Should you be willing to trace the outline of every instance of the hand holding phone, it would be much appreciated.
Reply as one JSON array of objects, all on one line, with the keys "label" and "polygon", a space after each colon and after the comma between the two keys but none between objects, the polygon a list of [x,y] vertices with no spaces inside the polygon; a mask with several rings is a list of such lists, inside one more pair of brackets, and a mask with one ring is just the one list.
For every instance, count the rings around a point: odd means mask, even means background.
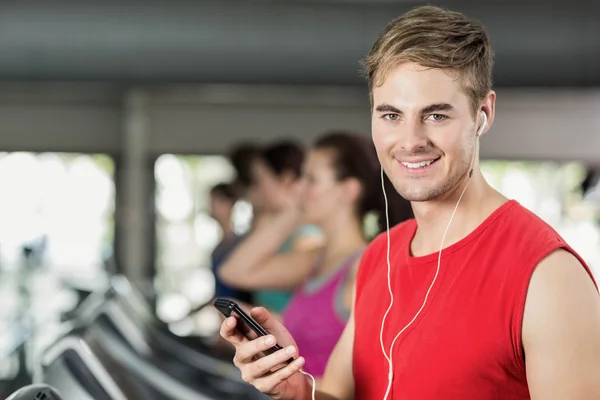
[{"label": "hand holding phone", "polygon": [[[234,301],[222,298],[217,298],[213,304],[225,317],[232,317],[236,318],[236,329],[243,335],[250,340],[254,340],[260,337],[264,337],[269,335],[267,331],[249,315]],[[276,343],[272,347],[262,352],[267,355],[282,349],[282,347]],[[287,361],[290,362],[294,360],[292,359]]]},{"label": "hand holding phone", "polygon": [[[260,391],[268,395],[289,399],[304,399],[306,395],[310,395],[311,387],[307,380],[299,372],[304,364],[304,359],[300,357],[293,359],[297,354],[297,345],[285,327],[264,308],[258,307],[251,310],[250,315],[245,312],[233,301],[226,299],[217,299],[214,303],[215,307],[227,317],[222,323],[220,332],[221,336],[235,347],[236,351],[233,363],[242,371],[242,378],[248,383],[254,386]],[[282,368],[276,369],[283,364]]]}]

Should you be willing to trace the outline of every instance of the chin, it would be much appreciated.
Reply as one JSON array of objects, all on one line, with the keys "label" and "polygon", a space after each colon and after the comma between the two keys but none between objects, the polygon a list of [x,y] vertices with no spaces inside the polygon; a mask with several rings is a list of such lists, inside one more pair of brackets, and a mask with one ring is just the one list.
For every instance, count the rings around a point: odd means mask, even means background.
[{"label": "chin", "polygon": [[406,200],[410,202],[424,202],[433,200],[436,197],[430,196],[426,195],[428,194],[418,194],[414,193],[406,194],[400,193],[401,196]]},{"label": "chin", "polygon": [[418,186],[414,184],[412,185],[408,186],[393,185],[396,187],[396,191],[406,200],[412,202],[424,202],[433,200],[441,196],[444,192],[444,185],[432,186],[427,187],[423,186]]},{"label": "chin", "polygon": [[307,215],[306,214],[302,220],[303,223],[306,224],[314,225],[318,225],[318,220],[310,216]]},{"label": "chin", "polygon": [[303,223],[308,224],[315,225],[319,226],[323,219],[319,214],[321,213],[313,213],[304,211],[303,214],[303,220],[302,218]]}]

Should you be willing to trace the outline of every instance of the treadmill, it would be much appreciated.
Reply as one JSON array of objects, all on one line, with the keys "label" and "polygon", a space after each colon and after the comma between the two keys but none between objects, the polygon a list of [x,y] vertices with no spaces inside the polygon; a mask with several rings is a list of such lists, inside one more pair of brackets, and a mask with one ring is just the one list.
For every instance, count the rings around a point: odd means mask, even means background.
[{"label": "treadmill", "polygon": [[[149,365],[159,366],[163,373],[192,389],[221,398],[245,400],[262,400],[268,398],[242,380],[240,372],[230,360],[226,361],[188,346],[173,334],[162,329],[142,296],[126,281],[120,280],[113,284],[111,289],[102,295],[98,295],[88,299],[87,304],[79,311],[79,320],[83,325],[92,326],[99,331],[106,340],[106,346],[114,347],[124,345],[143,362]],[[115,349],[117,356],[123,353],[124,349]]]},{"label": "treadmill", "polygon": [[[211,344],[207,343],[207,340],[197,337],[181,337],[172,333],[166,324],[158,319],[149,302],[144,296],[139,288],[129,282],[126,277],[119,275],[111,279],[110,291],[112,295],[116,295],[129,310],[134,318],[151,329],[155,340],[161,342],[171,350],[179,354],[181,353],[184,357],[192,352],[210,356],[214,359],[218,359],[225,362],[231,366],[234,355],[234,351],[232,346],[228,346],[223,348],[218,348]],[[213,306],[211,302],[204,306]]]},{"label": "treadmill", "polygon": [[115,338],[106,337],[97,328],[91,327],[75,328],[51,346],[44,352],[34,374],[34,383],[51,385],[66,400],[185,400],[220,400],[220,397],[209,396],[197,391],[192,390],[179,382],[166,376],[159,368],[140,361],[131,350],[117,341],[111,345],[111,341]]},{"label": "treadmill", "polygon": [[56,389],[55,389],[47,385],[41,384],[36,385],[29,385],[18,390],[11,395],[5,400],[65,400],[57,393]]},{"label": "treadmill", "polygon": [[198,337],[183,337],[175,335],[166,324],[158,319],[149,303],[140,290],[129,282],[127,278],[119,275],[111,277],[110,286],[106,291],[93,293],[70,315],[71,319],[76,319],[82,321],[90,321],[107,300],[117,297],[122,307],[126,308],[129,315],[135,320],[139,327],[143,327],[147,334],[182,358],[202,359],[209,355],[211,362],[221,361],[220,366],[221,370],[225,369],[225,364],[232,366],[232,361],[234,354],[234,349],[230,346],[219,348],[214,346],[205,339]]}]

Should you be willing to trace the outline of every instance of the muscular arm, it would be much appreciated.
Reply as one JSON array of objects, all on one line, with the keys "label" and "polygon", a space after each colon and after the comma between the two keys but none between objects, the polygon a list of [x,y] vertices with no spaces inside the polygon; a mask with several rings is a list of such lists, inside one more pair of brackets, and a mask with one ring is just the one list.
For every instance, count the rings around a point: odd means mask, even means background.
[{"label": "muscular arm", "polygon": [[589,276],[578,260],[570,253],[564,250],[557,250],[547,257],[539,264],[532,277],[526,301],[522,333],[526,364],[528,382],[532,399],[555,400],[591,400],[600,398],[600,297]]},{"label": "muscular arm", "polygon": [[270,290],[287,290],[295,288],[307,277],[314,262],[320,242],[312,238],[300,238],[295,241],[292,251],[285,254],[278,254],[277,250],[292,233],[297,225],[297,216],[292,213],[285,213],[258,224],[254,231],[237,247],[218,270],[219,278],[225,283],[231,286],[247,290],[263,289]]}]

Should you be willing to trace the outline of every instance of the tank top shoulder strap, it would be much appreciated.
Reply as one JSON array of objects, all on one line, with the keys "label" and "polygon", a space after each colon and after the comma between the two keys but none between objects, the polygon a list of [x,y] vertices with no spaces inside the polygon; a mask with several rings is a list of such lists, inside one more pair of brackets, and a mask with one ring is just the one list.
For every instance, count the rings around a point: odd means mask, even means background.
[{"label": "tank top shoulder strap", "polygon": [[325,258],[325,252],[321,251],[316,258],[315,261],[312,266],[311,269],[310,273],[308,277],[308,281],[314,279],[316,274],[317,274],[323,263]]},{"label": "tank top shoulder strap", "polygon": [[343,261],[343,265],[340,269],[340,273],[344,274],[344,275],[348,273],[351,269],[357,259],[361,257],[365,250],[365,248],[363,247],[350,255]]},{"label": "tank top shoulder strap", "polygon": [[362,248],[352,253],[348,256],[339,264],[334,273],[330,275],[328,279],[332,279],[335,277],[340,276],[343,280],[350,271],[355,262],[364,252],[364,248]]},{"label": "tank top shoulder strap", "polygon": [[350,273],[355,262],[364,252],[365,248],[362,248],[349,256],[345,261],[343,266],[339,272],[337,284],[335,288],[334,301],[334,307],[337,314],[342,320],[347,321],[350,316],[350,309],[344,304],[345,298],[345,294],[343,289],[350,278]]},{"label": "tank top shoulder strap", "polygon": [[333,281],[338,280],[345,280],[348,273],[353,265],[355,260],[363,253],[364,249],[359,249],[348,256],[338,264],[338,266],[325,276],[318,277],[316,275],[324,260],[324,252],[320,255],[315,264],[308,279],[303,286],[304,292],[313,292]]}]

